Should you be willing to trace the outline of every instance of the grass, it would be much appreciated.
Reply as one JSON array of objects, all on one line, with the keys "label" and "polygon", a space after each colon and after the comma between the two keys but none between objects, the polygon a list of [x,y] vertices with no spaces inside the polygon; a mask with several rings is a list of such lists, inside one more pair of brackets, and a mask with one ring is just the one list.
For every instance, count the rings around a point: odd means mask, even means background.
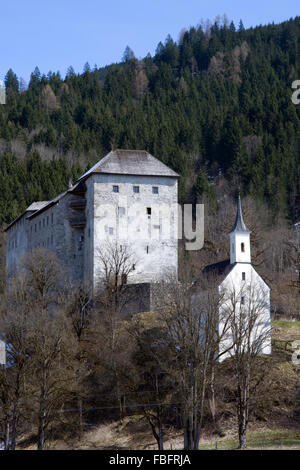
[{"label": "grass", "polygon": [[[247,449],[300,449],[300,432],[280,430],[273,430],[275,431],[247,432]],[[219,450],[233,450],[238,448],[238,438],[229,438],[222,440],[212,442],[208,444],[200,444],[199,449],[202,450],[212,450],[217,448]]]},{"label": "grass", "polygon": [[299,328],[299,334],[300,332],[300,321],[292,321],[278,320],[274,320],[270,323],[272,323],[272,326],[277,326],[281,328]]}]

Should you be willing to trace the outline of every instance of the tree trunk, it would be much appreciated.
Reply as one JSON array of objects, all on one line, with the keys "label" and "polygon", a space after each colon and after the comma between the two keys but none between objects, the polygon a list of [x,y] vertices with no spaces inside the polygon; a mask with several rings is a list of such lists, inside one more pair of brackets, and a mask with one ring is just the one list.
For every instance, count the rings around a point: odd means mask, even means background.
[{"label": "tree trunk", "polygon": [[10,431],[10,427],[8,418],[7,416],[5,423],[5,437],[4,446],[4,450],[9,450],[9,441]]},{"label": "tree trunk", "polygon": [[16,444],[17,424],[18,418],[19,395],[20,397],[20,370],[17,377],[17,378],[15,390],[15,396],[13,409],[12,422],[12,429],[11,444],[10,448],[11,450],[15,450]]},{"label": "tree trunk", "polygon": [[45,444],[45,437],[46,417],[46,413],[45,409],[46,403],[46,390],[47,374],[45,368],[43,371],[40,398],[39,418],[38,439],[38,450],[44,450]]}]

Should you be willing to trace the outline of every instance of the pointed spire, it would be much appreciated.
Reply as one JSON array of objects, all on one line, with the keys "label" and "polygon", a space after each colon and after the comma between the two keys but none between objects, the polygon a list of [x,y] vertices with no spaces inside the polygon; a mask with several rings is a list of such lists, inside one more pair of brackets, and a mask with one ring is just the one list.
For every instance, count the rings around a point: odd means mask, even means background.
[{"label": "pointed spire", "polygon": [[247,227],[244,222],[242,212],[241,202],[240,193],[238,193],[237,209],[237,213],[235,223],[230,233],[237,231],[240,232],[244,232],[251,233],[251,232]]}]

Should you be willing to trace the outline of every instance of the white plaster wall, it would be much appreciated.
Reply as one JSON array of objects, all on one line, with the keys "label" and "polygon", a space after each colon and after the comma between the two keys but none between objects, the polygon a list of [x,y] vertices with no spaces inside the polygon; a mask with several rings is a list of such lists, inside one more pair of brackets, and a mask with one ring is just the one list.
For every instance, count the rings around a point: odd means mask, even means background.
[{"label": "white plaster wall", "polygon": [[[251,263],[250,240],[250,235],[248,234],[235,232],[230,235],[230,253],[231,265],[237,262],[246,263]],[[241,243],[244,243],[245,250],[246,251],[242,252],[241,247]]]},{"label": "white plaster wall", "polygon": [[[224,293],[224,301],[223,305],[220,309],[220,320],[219,329],[220,335],[224,328],[224,313],[230,305],[229,297],[234,292],[239,302],[241,296],[245,296],[245,310],[247,313],[247,309],[249,294],[252,298],[252,301],[257,307],[260,306],[260,312],[252,336],[252,340],[259,337],[269,331],[269,333],[263,344],[262,354],[271,354],[271,337],[270,330],[271,326],[270,307],[270,289],[250,263],[237,263],[232,270],[224,280],[219,287],[219,293]],[[220,351],[227,349],[232,343],[232,338],[229,331],[220,347]],[[221,357],[221,360],[231,356],[232,350]],[[246,275],[246,280],[242,281],[242,275],[243,271]]]},{"label": "white plaster wall", "polygon": [[[105,240],[117,240],[120,245],[126,245],[134,252],[135,264],[135,269],[128,278],[128,283],[149,282],[163,279],[170,270],[177,275],[178,254],[177,247],[178,243],[177,236],[177,180],[173,178],[162,177],[94,174],[93,178],[94,184],[94,279],[99,278],[101,271],[101,265],[97,257],[97,252],[106,244]],[[152,186],[158,187],[159,194],[152,194]],[[113,192],[113,185],[119,185],[119,193]],[[139,186],[139,193],[133,193],[133,186]],[[148,217],[147,208],[151,208],[151,216]],[[119,213],[118,207],[122,208],[123,214]],[[114,233],[109,233],[111,228]]]}]

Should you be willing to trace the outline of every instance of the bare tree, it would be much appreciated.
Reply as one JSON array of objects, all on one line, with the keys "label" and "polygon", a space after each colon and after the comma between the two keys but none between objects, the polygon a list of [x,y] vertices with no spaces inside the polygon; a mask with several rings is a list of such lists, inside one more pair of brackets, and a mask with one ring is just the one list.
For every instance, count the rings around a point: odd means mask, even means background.
[{"label": "bare tree", "polygon": [[84,385],[84,381],[89,373],[88,359],[88,355],[91,339],[91,330],[95,325],[94,319],[92,313],[92,296],[89,288],[75,286],[70,286],[67,293],[68,297],[66,304],[66,314],[70,321],[71,327],[71,333],[73,334],[75,341],[74,348],[72,352],[72,355],[75,362],[75,381],[76,383],[75,388],[77,397],[78,409],[78,421],[79,433],[82,438],[83,431],[83,398],[86,394],[86,388]]},{"label": "bare tree", "polygon": [[236,370],[237,417],[238,424],[239,448],[243,450],[246,446],[246,433],[249,420],[249,416],[251,393],[251,380],[256,364],[258,356],[264,353],[270,353],[270,325],[268,321],[268,306],[265,299],[265,292],[257,285],[254,282],[240,289],[233,288],[226,293],[226,299],[222,307],[225,317],[228,315],[230,326],[230,334],[233,346],[229,351],[227,356],[231,356],[234,362]]},{"label": "bare tree", "polygon": [[214,285],[210,286],[203,281],[199,287],[190,281],[188,275],[180,283],[175,279],[170,279],[165,283],[157,285],[156,302],[159,307],[159,320],[162,326],[160,342],[162,346],[158,352],[157,359],[162,371],[166,372],[172,377],[174,390],[178,390],[178,397],[181,405],[184,428],[184,449],[198,449],[203,424],[206,395],[209,378],[213,365],[220,355],[219,346],[220,339],[228,329],[228,323],[224,324],[223,329],[219,329],[219,311],[222,299]]},{"label": "bare tree", "polygon": [[101,345],[95,340],[95,346],[102,369],[110,379],[113,386],[120,409],[120,417],[123,417],[125,409],[125,398],[124,391],[126,387],[126,383],[130,382],[130,371],[128,357],[130,346],[128,343],[128,335],[123,323],[125,313],[128,314],[128,308],[135,295],[135,291],[130,289],[127,283],[128,278],[135,269],[137,262],[136,258],[129,244],[121,246],[115,241],[104,244],[103,250],[98,250],[97,255],[99,267],[99,278],[98,289],[94,296],[94,306],[97,316],[97,336],[102,338]]},{"label": "bare tree", "polygon": [[30,374],[27,385],[30,389],[30,408],[33,415],[37,416],[38,428],[38,450],[45,449],[46,429],[55,417],[55,411],[62,405],[68,389],[68,385],[71,380],[64,362],[67,358],[69,349],[68,325],[63,310],[63,301],[64,297],[63,290],[65,280],[62,268],[56,256],[41,247],[27,254],[22,261],[22,267],[18,274],[22,279],[22,299],[17,299],[18,305],[27,307],[24,313],[21,309],[21,315],[25,314],[24,323],[26,327],[26,335],[24,349],[16,348],[16,353],[20,353],[24,350],[30,362]]}]

